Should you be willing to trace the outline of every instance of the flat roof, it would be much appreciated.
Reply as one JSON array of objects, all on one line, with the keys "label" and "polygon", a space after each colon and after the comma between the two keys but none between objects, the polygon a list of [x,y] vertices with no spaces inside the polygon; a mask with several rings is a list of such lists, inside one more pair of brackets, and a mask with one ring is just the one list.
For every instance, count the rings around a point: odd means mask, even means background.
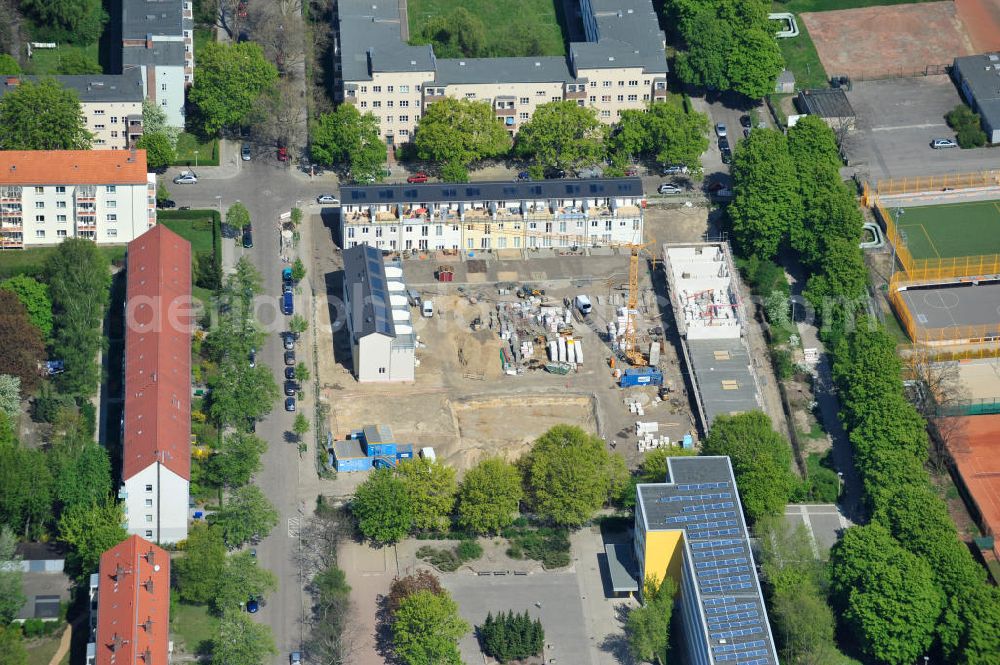
[{"label": "flat roof", "polygon": [[718,415],[742,413],[762,408],[749,354],[741,339],[708,339],[704,340],[686,340],[690,360],[705,412],[706,431]]},{"label": "flat roof", "polygon": [[706,630],[709,646],[716,661],[724,659],[754,665],[779,665],[777,657],[730,459],[724,456],[670,457],[667,461],[668,477],[665,483],[637,485],[637,498],[646,531],[683,530],[684,561],[689,577],[695,582],[700,619]]},{"label": "flat roof", "polygon": [[612,590],[617,593],[637,592],[639,588],[634,563],[634,552],[631,544],[621,544],[609,543],[604,546],[611,582]]},{"label": "flat roof", "polygon": [[974,97],[976,105],[980,113],[988,118],[990,125],[994,128],[1000,127],[1000,51],[954,58],[954,67],[958,69],[962,79]]},{"label": "flat roof", "polygon": [[145,39],[148,35],[159,36],[183,36],[183,0],[122,0],[122,39]]},{"label": "flat roof", "polygon": [[927,330],[946,329],[961,326],[985,326],[995,334],[1000,334],[1000,312],[997,305],[1000,301],[1000,282],[991,282],[975,284],[971,281],[958,284],[942,285],[916,288],[912,287],[901,290],[900,294],[917,325]]},{"label": "flat roof", "polygon": [[575,81],[567,65],[566,57],[560,56],[540,56],[538,57],[510,57],[455,59],[441,59],[436,61],[437,67],[433,85],[520,82],[526,83],[569,82]]},{"label": "flat roof", "polygon": [[343,205],[372,205],[414,202],[426,203],[443,202],[472,202],[498,200],[540,200],[544,199],[630,197],[635,198],[644,196],[640,177],[626,178],[560,179],[521,182],[497,181],[462,183],[387,184],[341,187],[340,196]]},{"label": "flat roof", "polygon": [[334,441],[333,446],[333,454],[336,460],[358,459],[367,457],[363,451],[359,440],[354,439],[342,440]]},{"label": "flat roof", "polygon": [[799,99],[805,112],[824,118],[855,118],[855,113],[843,89],[837,88],[833,89],[805,90],[799,92]]},{"label": "flat roof", "polygon": [[185,51],[183,42],[160,42],[154,42],[153,48],[148,48],[144,45],[138,46],[124,46],[122,52],[123,66],[127,68],[149,65],[174,66],[185,66]]},{"label": "flat roof", "polygon": [[1000,415],[977,415],[940,419],[954,426],[948,428],[951,433],[946,439],[946,446],[969,493],[980,514],[980,522],[985,534],[995,536],[994,552],[1000,558],[1000,457],[997,453],[997,443],[1000,439]]}]

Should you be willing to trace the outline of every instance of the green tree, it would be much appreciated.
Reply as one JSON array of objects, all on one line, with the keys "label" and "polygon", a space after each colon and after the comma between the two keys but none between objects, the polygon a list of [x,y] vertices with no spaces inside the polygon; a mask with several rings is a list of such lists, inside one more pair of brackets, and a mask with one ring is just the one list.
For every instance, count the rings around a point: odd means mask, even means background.
[{"label": "green tree", "polygon": [[667,652],[669,644],[669,630],[676,589],[674,582],[668,577],[661,581],[654,575],[645,581],[644,588],[643,605],[630,611],[625,623],[625,632],[630,652],[635,659],[643,661],[667,663]]},{"label": "green tree", "polygon": [[466,166],[475,161],[499,156],[509,152],[512,140],[503,125],[497,122],[495,114],[489,102],[446,97],[424,108],[415,137],[415,147],[419,158],[440,163],[452,163]]},{"label": "green tree", "polygon": [[296,314],[290,318],[288,326],[289,330],[293,333],[301,335],[308,330],[308,322],[303,316]]},{"label": "green tree", "polygon": [[68,41],[75,44],[91,44],[99,40],[108,17],[100,0],[20,0],[20,7],[26,14],[34,19],[34,24],[40,28],[38,37],[53,41]]},{"label": "green tree", "polygon": [[520,475],[513,465],[498,457],[484,459],[467,472],[462,481],[458,494],[458,522],[464,528],[480,534],[498,534],[503,529],[511,525],[518,514],[518,508],[523,495]]},{"label": "green tree", "polygon": [[596,110],[592,107],[580,107],[572,100],[545,103],[537,107],[530,121],[523,126],[518,134],[516,151],[523,156],[532,158],[543,167],[572,169],[595,165],[602,161],[605,153],[604,140],[607,134],[607,127],[598,119]]},{"label": "green tree", "polygon": [[13,626],[0,626],[0,665],[28,665],[28,655],[23,643],[22,634],[20,628],[12,625]]},{"label": "green tree", "polygon": [[142,106],[142,114],[143,128],[144,132],[152,134],[162,134],[167,137],[172,149],[176,150],[177,142],[179,135],[179,129],[167,124],[166,114],[162,106],[149,99],[144,99]]},{"label": "green tree", "polygon": [[60,75],[75,75],[102,74],[103,70],[98,61],[88,56],[81,51],[75,50],[60,55],[57,70]]},{"label": "green tree", "polygon": [[988,138],[981,126],[981,118],[979,114],[974,112],[966,104],[961,104],[945,115],[946,122],[956,133],[956,138],[961,148],[972,148],[984,146],[987,142]]},{"label": "green tree", "polygon": [[880,661],[894,665],[910,664],[926,653],[933,641],[935,625],[943,607],[943,597],[933,582],[931,570],[926,562],[902,548],[881,524],[872,523],[867,525],[851,527],[831,550],[830,564],[833,596],[845,621],[855,635],[864,653]]},{"label": "green tree", "polygon": [[17,340],[17,344],[9,344],[6,350],[0,356],[0,374],[17,377],[19,381],[19,389],[26,394],[33,393],[40,383],[38,367],[45,356],[45,347],[40,330],[31,321],[29,313],[17,295],[4,289],[0,291],[0,339]]},{"label": "green tree", "polygon": [[612,497],[618,494],[627,481],[627,472],[622,458],[607,451],[603,440],[587,433],[578,427],[558,424],[537,439],[528,455],[523,459],[524,479],[531,503],[539,516],[558,525],[576,526],[585,522]]},{"label": "green tree", "polygon": [[168,138],[164,133],[145,133],[136,143],[136,148],[146,150],[147,167],[149,171],[159,171],[170,165],[176,160],[176,156]]},{"label": "green tree", "polygon": [[0,53],[0,75],[17,75],[21,73],[21,68],[17,60],[9,54],[4,53]]},{"label": "green tree", "polygon": [[292,278],[295,282],[299,282],[304,278],[306,274],[306,270],[304,264],[301,259],[297,257],[293,263],[292,268]]},{"label": "green tree", "polygon": [[457,642],[471,627],[459,617],[457,604],[445,593],[437,594],[421,590],[405,598],[393,616],[393,644],[396,655],[407,665],[461,665],[462,661],[459,652]]},{"label": "green tree", "polygon": [[206,135],[215,135],[225,128],[238,126],[250,115],[259,99],[274,86],[278,78],[277,68],[266,59],[260,45],[252,41],[226,44],[211,42],[199,54],[198,75],[188,94],[188,99],[196,107],[199,126]]},{"label": "green tree", "polygon": [[101,500],[88,505],[78,504],[69,507],[63,512],[58,524],[59,538],[70,546],[71,551],[67,558],[67,568],[79,579],[83,579],[96,570],[102,553],[125,539],[128,535],[123,526],[125,519],[123,507],[107,495]]},{"label": "green tree", "polygon": [[49,290],[46,284],[26,275],[17,275],[0,282],[0,289],[14,293],[24,306],[33,325],[37,327],[41,333],[43,339],[48,339],[51,334],[53,324],[52,317],[52,302],[49,296]]},{"label": "green tree", "polygon": [[218,511],[210,516],[210,522],[221,530],[223,540],[230,549],[235,549],[255,536],[266,537],[277,524],[279,516],[278,512],[259,488],[251,484],[236,489],[225,505]]},{"label": "green tree", "polygon": [[646,110],[625,110],[611,135],[610,144],[614,151],[628,158],[646,154],[662,164],[683,164],[694,170],[700,166],[700,157],[709,146],[707,135],[709,124],[707,115],[696,112],[687,113],[676,105],[664,102],[655,102]]},{"label": "green tree", "polygon": [[942,623],[938,629],[947,662],[959,665],[988,665],[993,662],[1000,651],[1000,591],[995,587],[981,584],[950,597]]},{"label": "green tree", "polygon": [[21,559],[16,552],[17,539],[12,530],[5,525],[0,528],[0,559],[5,565],[0,568],[0,625],[7,625],[16,618],[27,599],[24,595],[22,589],[23,575],[19,567]]},{"label": "green tree", "polygon": [[435,530],[447,528],[454,505],[457,488],[454,468],[419,456],[409,460],[401,460],[396,469],[396,474],[402,481],[410,498],[413,526],[420,530]]},{"label": "green tree", "polygon": [[304,361],[300,361],[296,366],[295,373],[296,379],[301,383],[305,383],[310,379],[311,375],[308,366]]},{"label": "green tree", "polygon": [[205,463],[207,475],[211,482],[218,487],[234,488],[249,484],[253,475],[261,469],[261,456],[267,451],[267,443],[261,438],[247,432],[235,431],[224,436],[221,447]]},{"label": "green tree", "polygon": [[304,414],[298,413],[295,417],[292,430],[299,440],[309,431],[310,427],[309,421]]},{"label": "green tree", "polygon": [[351,510],[358,522],[359,529],[363,535],[377,545],[392,544],[400,540],[408,534],[413,524],[413,505],[405,484],[402,479],[396,477],[392,469],[384,468],[376,468],[371,474],[368,479],[359,486],[350,505]]},{"label": "green tree", "polygon": [[88,506],[100,503],[110,493],[112,488],[110,460],[106,449],[89,438],[76,433],[59,437],[53,442],[47,457],[54,481],[53,486],[54,496],[61,513],[79,505]]},{"label": "green tree", "polygon": [[226,565],[226,548],[220,529],[199,521],[192,524],[189,530],[187,539],[183,542],[183,555],[174,559],[172,563],[179,597],[186,602],[204,604],[213,602],[217,595],[220,580]]},{"label": "green tree", "polygon": [[773,430],[770,419],[761,411],[752,411],[734,416],[722,415],[717,416],[702,447],[702,455],[726,455],[730,457],[745,514],[750,522],[755,522],[766,515],[781,514],[797,482],[791,470],[792,456],[790,444],[784,437]]},{"label": "green tree", "polygon": [[392,615],[398,610],[404,600],[411,595],[419,591],[426,591],[436,595],[441,595],[446,593],[437,577],[429,571],[419,570],[415,573],[401,578],[397,578],[392,581],[385,605],[388,612]]},{"label": "green tree", "polygon": [[801,217],[801,203],[795,166],[788,152],[787,140],[780,131],[758,128],[740,143],[734,155],[731,171],[734,183],[735,197],[728,210],[734,236],[746,255],[755,255],[762,259],[770,259],[776,256],[789,234],[790,221]]},{"label": "green tree", "polygon": [[56,377],[56,383],[63,392],[87,396],[94,395],[99,379],[99,368],[97,358],[103,339],[100,328],[108,301],[111,278],[108,259],[92,241],[78,238],[69,238],[58,245],[46,262],[45,272],[53,305],[53,326],[52,357],[63,359],[66,371]]},{"label": "green tree", "polygon": [[235,229],[241,229],[246,226],[251,224],[251,217],[249,212],[245,205],[237,201],[227,209],[226,216],[226,223],[231,227]]},{"label": "green tree", "polygon": [[16,422],[20,414],[21,400],[21,391],[20,380],[18,377],[5,374],[0,374],[0,411],[6,415],[10,422]]},{"label": "green tree", "polygon": [[21,448],[14,439],[13,432],[6,414],[0,412],[0,524],[8,525],[26,538],[39,537],[45,533],[45,527],[53,517],[52,508],[52,479],[46,463],[45,453],[40,450]]},{"label": "green tree", "polygon": [[36,81],[25,80],[0,100],[0,150],[85,150],[91,147],[92,137],[86,128],[86,123],[76,92],[61,85],[51,77]]},{"label": "green tree", "polygon": [[412,44],[432,44],[436,58],[485,57],[486,29],[481,20],[463,7],[458,6],[444,14],[435,16],[426,21],[411,41]]},{"label": "green tree", "polygon": [[246,352],[234,356],[233,360],[220,367],[218,374],[209,381],[211,392],[209,414],[220,425],[242,424],[248,419],[258,419],[270,412],[280,392],[269,368],[262,364],[251,368],[247,362],[248,344]]},{"label": "green tree", "polygon": [[328,166],[344,163],[350,171],[352,178],[357,182],[376,181],[381,180],[384,167],[387,157],[387,148],[382,140],[378,119],[370,112],[362,115],[353,104],[342,104],[332,113],[322,114],[311,127],[310,136],[311,143],[310,148],[312,158],[318,163]]},{"label": "green tree", "polygon": [[303,217],[303,213],[301,208],[297,207],[292,207],[290,211],[290,219],[293,226],[297,227],[301,224]]},{"label": "green tree", "polygon": [[212,661],[213,665],[262,665],[278,654],[270,628],[266,625],[255,622],[249,614],[239,610],[229,610],[222,617],[217,638],[213,642]]},{"label": "green tree", "polygon": [[236,610],[243,607],[249,598],[259,600],[278,589],[277,578],[274,573],[259,566],[249,551],[234,553],[228,557],[217,581],[217,589],[212,602],[216,612],[223,616],[227,611]]}]

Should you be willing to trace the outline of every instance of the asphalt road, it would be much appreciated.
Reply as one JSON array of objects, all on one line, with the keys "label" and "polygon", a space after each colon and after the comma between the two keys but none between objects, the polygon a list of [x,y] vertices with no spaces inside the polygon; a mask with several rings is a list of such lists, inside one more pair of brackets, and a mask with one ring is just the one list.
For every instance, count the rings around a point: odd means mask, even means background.
[{"label": "asphalt road", "polygon": [[[284,412],[282,395],[269,416],[257,424],[256,433],[269,444],[262,461],[262,469],[255,481],[280,513],[278,526],[256,547],[259,564],[275,573],[279,581],[279,590],[270,597],[255,618],[271,626],[279,652],[273,663],[287,663],[289,651],[300,649],[304,635],[303,613],[309,606],[294,554],[298,545],[298,529],[305,516],[302,512],[313,509],[317,481],[310,455],[300,460],[295,441],[289,439],[294,414]],[[287,211],[299,201],[308,218],[317,194],[336,190],[329,177],[312,181],[305,175],[297,174],[275,161],[263,159],[256,161],[232,163],[228,161],[221,167],[198,169],[198,185],[167,185],[178,206],[224,209],[238,200],[247,206],[253,221],[254,247],[248,250],[236,249],[235,258],[247,254],[263,276],[265,294],[278,297],[281,292],[279,245],[277,222],[279,214]],[[258,361],[272,367],[279,386],[283,383],[283,348],[278,332],[286,329],[287,317],[260,307],[259,318],[270,335],[264,347],[258,351]],[[297,359],[306,359],[310,344],[308,332],[296,347]],[[299,408],[311,418],[312,399],[307,399]],[[169,181],[181,169],[172,169],[166,176]],[[307,260],[309,250],[304,246],[301,251],[303,260]]]}]

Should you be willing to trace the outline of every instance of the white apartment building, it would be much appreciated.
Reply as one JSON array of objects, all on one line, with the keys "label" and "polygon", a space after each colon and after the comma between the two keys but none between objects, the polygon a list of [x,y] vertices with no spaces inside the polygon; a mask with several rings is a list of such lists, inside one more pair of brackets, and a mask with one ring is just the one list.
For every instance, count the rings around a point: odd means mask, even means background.
[{"label": "white apartment building", "polygon": [[341,237],[344,249],[366,243],[384,251],[428,250],[473,250],[482,251],[611,245],[641,242],[643,231],[643,210],[645,203],[640,178],[615,178],[611,179],[567,179],[532,182],[491,182],[353,186],[341,188]]},{"label": "white apartment building", "polygon": [[[93,149],[125,150],[133,147],[142,135],[142,116],[143,86],[142,75],[139,69],[131,69],[120,75],[79,75],[50,77],[77,94],[88,130],[93,136]],[[22,81],[35,81],[39,77],[29,76],[7,76],[0,79],[0,98],[16,89]]]},{"label": "white apartment building", "polygon": [[512,135],[529,120],[538,104],[573,99],[580,105],[594,108],[603,122],[615,123],[624,109],[645,109],[651,102],[667,99],[665,38],[650,0],[579,0],[587,41],[570,43],[568,56],[459,59],[436,59],[431,45],[409,46],[400,37],[400,19],[396,2],[374,3],[369,0],[339,0],[335,26],[334,66],[337,78],[335,96],[338,102],[355,104],[361,112],[372,112],[379,120],[384,140],[391,146],[406,143],[413,138],[422,110],[429,104],[446,96],[489,101],[499,119]]},{"label": "white apartment building", "polygon": [[156,224],[156,175],[147,173],[145,151],[86,150],[82,151],[0,151],[0,250],[56,244],[69,237],[89,238],[99,244],[120,244],[129,242]]},{"label": "white apartment building", "polygon": [[122,65],[125,72],[136,68],[140,73],[144,95],[162,107],[171,126],[184,128],[185,112],[185,90],[193,82],[194,62],[194,37],[193,6],[191,0],[122,0]]}]

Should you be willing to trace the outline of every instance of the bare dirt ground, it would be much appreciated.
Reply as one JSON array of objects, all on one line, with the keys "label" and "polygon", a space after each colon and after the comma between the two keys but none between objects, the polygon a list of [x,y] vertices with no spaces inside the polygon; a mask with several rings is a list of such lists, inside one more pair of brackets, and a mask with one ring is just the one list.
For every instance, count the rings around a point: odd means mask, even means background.
[{"label": "bare dirt ground", "polygon": [[955,5],[959,16],[962,21],[977,52],[983,52],[1000,50],[1000,0],[955,0]]},{"label": "bare dirt ground", "polygon": [[857,78],[873,78],[923,71],[927,66],[950,64],[954,57],[976,53],[978,49],[962,19],[977,16],[974,0],[963,14],[956,10],[956,2],[947,1],[806,13],[801,15],[813,40],[826,72],[831,76],[846,75]]}]

